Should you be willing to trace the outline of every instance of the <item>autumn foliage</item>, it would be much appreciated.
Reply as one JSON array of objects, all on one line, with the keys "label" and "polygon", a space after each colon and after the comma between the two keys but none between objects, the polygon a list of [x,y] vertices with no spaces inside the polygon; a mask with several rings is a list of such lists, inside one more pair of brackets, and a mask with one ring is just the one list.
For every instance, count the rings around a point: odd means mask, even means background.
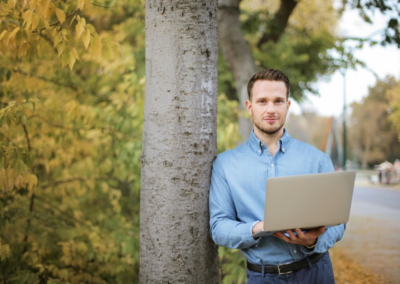
[{"label": "autumn foliage", "polygon": [[138,264],[140,163],[144,84],[144,20],[143,1],[118,2],[106,1],[99,8],[88,1],[12,0],[0,3],[0,238],[0,283],[133,283],[138,277]]}]

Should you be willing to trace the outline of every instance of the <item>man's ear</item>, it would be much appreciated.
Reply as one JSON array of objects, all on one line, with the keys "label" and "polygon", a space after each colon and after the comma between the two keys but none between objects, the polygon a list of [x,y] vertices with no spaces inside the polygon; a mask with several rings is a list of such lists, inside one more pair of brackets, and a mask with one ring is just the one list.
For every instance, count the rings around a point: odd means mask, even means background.
[{"label": "man's ear", "polygon": [[291,100],[288,100],[287,109],[288,111],[291,104]]},{"label": "man's ear", "polygon": [[245,106],[246,104],[246,108],[249,114],[252,116],[252,106],[251,101],[247,100],[246,99]]}]

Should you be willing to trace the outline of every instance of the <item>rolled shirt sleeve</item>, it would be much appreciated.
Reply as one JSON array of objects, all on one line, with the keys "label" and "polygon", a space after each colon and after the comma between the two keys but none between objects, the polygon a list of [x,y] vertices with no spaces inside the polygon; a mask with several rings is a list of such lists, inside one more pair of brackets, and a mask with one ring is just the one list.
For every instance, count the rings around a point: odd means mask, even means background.
[{"label": "rolled shirt sleeve", "polygon": [[233,202],[229,186],[224,175],[221,166],[220,168],[218,157],[214,162],[212,171],[209,202],[210,218],[211,237],[217,245],[237,249],[244,249],[249,248],[259,243],[260,238],[256,239],[252,238],[252,229],[257,222],[253,221],[248,223],[238,221],[234,202]]}]

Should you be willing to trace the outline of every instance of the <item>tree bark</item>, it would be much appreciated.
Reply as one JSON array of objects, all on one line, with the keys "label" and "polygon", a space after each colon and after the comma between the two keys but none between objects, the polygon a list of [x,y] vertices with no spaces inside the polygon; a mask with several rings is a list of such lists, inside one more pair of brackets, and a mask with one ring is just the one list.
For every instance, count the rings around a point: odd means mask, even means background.
[{"label": "tree bark", "polygon": [[209,227],[208,196],[212,163],[216,155],[217,73],[218,49],[217,20],[217,1],[197,0],[188,1],[180,0],[162,1],[147,0],[146,5],[146,84],[143,135],[141,194],[140,227],[140,283],[219,283],[217,247],[210,238]]},{"label": "tree bark", "polygon": [[[239,5],[241,0],[219,0],[219,12],[218,16],[219,28],[219,38],[223,54],[226,61],[233,74],[236,85],[240,106],[241,113],[245,111],[245,102],[248,98],[247,91],[247,84],[249,80],[258,70],[251,52],[250,48],[243,35],[239,18]],[[241,136],[241,143],[247,140],[253,127],[252,121],[241,114],[239,117],[239,133]]]}]

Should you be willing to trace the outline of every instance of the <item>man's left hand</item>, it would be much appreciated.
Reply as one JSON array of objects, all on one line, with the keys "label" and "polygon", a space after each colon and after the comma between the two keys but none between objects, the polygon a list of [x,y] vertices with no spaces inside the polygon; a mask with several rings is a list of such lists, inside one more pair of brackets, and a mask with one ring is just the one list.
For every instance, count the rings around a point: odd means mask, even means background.
[{"label": "man's left hand", "polygon": [[277,232],[272,235],[276,237],[283,240],[288,243],[305,246],[311,246],[315,244],[316,244],[317,238],[322,234],[325,232],[325,226],[322,226],[317,228],[309,230],[304,233],[298,228],[295,229],[297,236],[293,234],[292,230],[288,230],[285,232],[289,234],[289,237],[285,236],[283,232]]}]

